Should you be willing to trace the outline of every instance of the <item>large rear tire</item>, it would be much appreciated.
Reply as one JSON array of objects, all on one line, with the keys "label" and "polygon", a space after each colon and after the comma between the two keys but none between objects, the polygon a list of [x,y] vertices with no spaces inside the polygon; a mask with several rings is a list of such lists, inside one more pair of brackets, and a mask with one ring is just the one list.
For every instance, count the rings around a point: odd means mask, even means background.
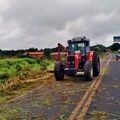
[{"label": "large rear tire", "polygon": [[100,72],[100,62],[99,58],[95,52],[93,55],[93,77],[95,77],[99,76]]},{"label": "large rear tire", "polygon": [[86,61],[84,67],[84,79],[87,81],[91,81],[93,78],[93,67],[92,62],[88,61]]},{"label": "large rear tire", "polygon": [[58,61],[55,65],[54,70],[54,75],[56,80],[59,81],[64,79],[64,75],[65,75],[64,71],[64,67],[63,63],[59,62]]}]

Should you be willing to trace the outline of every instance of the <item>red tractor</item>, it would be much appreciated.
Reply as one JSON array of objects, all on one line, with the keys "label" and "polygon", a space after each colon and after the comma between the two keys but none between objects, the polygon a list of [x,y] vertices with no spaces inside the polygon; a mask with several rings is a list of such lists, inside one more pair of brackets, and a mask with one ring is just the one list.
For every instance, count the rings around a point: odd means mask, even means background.
[{"label": "red tractor", "polygon": [[64,79],[64,75],[70,76],[74,76],[75,75],[79,72],[84,72],[84,79],[87,80],[92,80],[94,76],[95,77],[99,76],[100,70],[100,61],[98,56],[95,52],[90,50],[90,43],[89,39],[88,39],[85,37],[78,37],[74,38],[72,40],[68,40],[68,51],[67,49],[68,55],[66,57],[66,61],[65,63],[61,61],[58,61],[55,65],[54,69],[54,73],[56,80],[62,80]]}]

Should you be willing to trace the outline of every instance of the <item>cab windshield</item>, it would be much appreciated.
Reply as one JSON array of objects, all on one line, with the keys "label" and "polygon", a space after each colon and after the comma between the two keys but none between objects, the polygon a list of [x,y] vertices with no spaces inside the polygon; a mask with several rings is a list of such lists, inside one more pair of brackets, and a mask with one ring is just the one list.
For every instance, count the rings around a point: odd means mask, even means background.
[{"label": "cab windshield", "polygon": [[69,43],[69,51],[70,53],[81,52],[79,53],[85,54],[85,43],[79,43],[75,42],[77,43]]}]

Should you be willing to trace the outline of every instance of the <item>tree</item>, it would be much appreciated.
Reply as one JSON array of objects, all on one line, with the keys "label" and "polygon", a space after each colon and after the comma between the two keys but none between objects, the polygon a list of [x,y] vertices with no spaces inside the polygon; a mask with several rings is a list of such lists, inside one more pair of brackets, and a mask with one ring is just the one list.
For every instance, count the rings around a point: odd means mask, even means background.
[{"label": "tree", "polygon": [[118,43],[114,43],[114,44],[110,46],[110,49],[113,51],[118,51],[120,48],[120,44]]},{"label": "tree", "polygon": [[50,48],[46,48],[45,47],[44,52],[45,57],[50,58],[51,49]]},{"label": "tree", "polygon": [[96,51],[98,53],[102,53],[106,52],[106,47],[102,45],[98,45],[100,44],[96,45],[95,45],[91,47],[91,50]]},{"label": "tree", "polygon": [[33,47],[34,48],[30,48],[29,47],[28,52],[38,52],[38,49]]}]

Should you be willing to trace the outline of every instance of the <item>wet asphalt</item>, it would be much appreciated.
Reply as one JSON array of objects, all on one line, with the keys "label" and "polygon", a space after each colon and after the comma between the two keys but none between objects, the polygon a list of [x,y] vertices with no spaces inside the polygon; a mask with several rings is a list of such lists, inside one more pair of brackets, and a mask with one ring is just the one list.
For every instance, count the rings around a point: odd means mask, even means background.
[{"label": "wet asphalt", "polygon": [[115,57],[113,55],[113,61],[111,61],[105,75],[104,74],[103,80],[92,102],[86,115],[86,120],[120,120],[120,59],[119,61],[115,61]]}]

